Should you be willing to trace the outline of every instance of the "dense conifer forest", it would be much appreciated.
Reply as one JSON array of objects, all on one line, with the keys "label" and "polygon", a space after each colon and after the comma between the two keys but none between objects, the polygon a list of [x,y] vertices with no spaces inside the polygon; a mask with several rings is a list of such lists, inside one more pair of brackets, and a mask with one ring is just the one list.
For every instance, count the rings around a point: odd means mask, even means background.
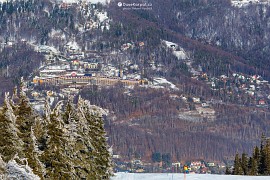
[{"label": "dense conifer forest", "polygon": [[[42,115],[36,113],[30,105],[29,100],[23,91],[21,86],[18,98],[16,91],[11,98],[8,92],[5,95],[4,103],[0,110],[0,156],[2,164],[0,177],[5,177],[10,178],[14,176],[14,172],[8,166],[13,162],[18,165],[30,167],[33,172],[33,177],[43,179],[108,179],[111,175],[112,171],[111,166],[111,153],[107,144],[107,139],[102,116],[97,110],[93,109],[88,101],[79,98],[75,105],[71,97],[67,102],[59,101],[55,107],[51,108],[48,99],[45,103],[44,107],[44,111]],[[14,178],[20,179],[24,176],[20,174]]]},{"label": "dense conifer forest", "polygon": [[246,153],[242,153],[242,155],[237,153],[235,156],[234,165],[232,171],[230,171],[227,167],[226,174],[241,175],[253,175],[251,176],[258,175],[270,175],[270,140],[263,135],[262,135],[260,147],[256,146],[253,148],[253,152],[251,156],[249,158]]}]

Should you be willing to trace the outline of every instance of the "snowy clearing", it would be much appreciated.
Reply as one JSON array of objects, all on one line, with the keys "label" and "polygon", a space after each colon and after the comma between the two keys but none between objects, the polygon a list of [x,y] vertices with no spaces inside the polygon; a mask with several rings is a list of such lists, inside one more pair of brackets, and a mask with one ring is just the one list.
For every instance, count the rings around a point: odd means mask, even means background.
[{"label": "snowy clearing", "polygon": [[268,0],[232,0],[231,2],[233,6],[238,7],[245,7],[251,4],[269,4],[270,1]]},{"label": "snowy clearing", "polygon": [[265,176],[241,176],[225,175],[221,175],[203,174],[187,174],[185,179],[184,177],[184,174],[169,174],[165,173],[161,174],[162,173],[152,174],[148,174],[144,173],[140,174],[126,173],[117,173],[116,176],[112,177],[111,180],[175,180],[182,180],[180,179],[187,180],[269,180],[270,178]]},{"label": "snowy clearing", "polygon": [[177,85],[175,85],[164,78],[155,77],[154,79],[153,77],[153,84],[155,87],[159,87],[163,88],[163,86],[168,87],[169,87],[174,90],[180,90],[175,86]]},{"label": "snowy clearing", "polygon": [[173,54],[180,60],[183,60],[188,59],[188,55],[187,54],[183,48],[178,46],[178,44],[171,42],[163,40],[162,41],[166,46],[167,48],[171,48],[173,50]]}]

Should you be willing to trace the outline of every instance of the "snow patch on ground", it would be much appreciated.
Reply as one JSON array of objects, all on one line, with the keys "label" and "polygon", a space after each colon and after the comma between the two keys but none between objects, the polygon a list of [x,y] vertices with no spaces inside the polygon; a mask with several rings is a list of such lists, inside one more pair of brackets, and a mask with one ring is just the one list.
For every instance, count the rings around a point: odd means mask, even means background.
[{"label": "snow patch on ground", "polygon": [[185,51],[183,50],[179,50],[181,51],[174,51],[173,54],[179,59],[187,59],[187,56]]},{"label": "snow patch on ground", "polygon": [[54,37],[59,38],[63,40],[67,39],[66,38],[65,34],[60,30],[58,30],[52,29],[50,33],[49,32],[49,37],[54,38]]},{"label": "snow patch on ground", "polygon": [[270,2],[270,0],[233,0],[231,1],[232,5],[233,6],[241,8],[241,7],[245,7],[251,4],[269,4]]},{"label": "snow patch on ground", "polygon": [[164,87],[168,86],[172,89],[176,90],[180,90],[175,86],[177,85],[175,85],[164,78],[154,78],[153,81],[153,85],[157,85],[157,86],[161,85],[162,86],[166,86]]},{"label": "snow patch on ground", "polygon": [[180,174],[162,173],[164,174],[158,173],[153,174],[141,173],[134,174],[132,173],[118,173],[113,177],[112,176],[111,180],[172,180],[176,179],[193,180],[267,180],[269,179],[269,175],[268,177],[264,176],[245,176],[225,175],[221,175],[203,174],[187,174],[185,179],[184,174]]},{"label": "snow patch on ground", "polygon": [[154,79],[153,77],[153,81],[152,84],[146,85],[144,85],[144,87],[148,87],[157,89],[161,89],[168,88],[174,90],[180,90],[175,86],[177,85],[175,85],[164,78],[159,77],[155,77]]},{"label": "snow patch on ground", "polygon": [[8,179],[14,179],[31,180],[40,180],[40,178],[36,175],[35,175],[30,167],[26,165],[19,165],[15,160],[11,160],[6,164],[7,174]]},{"label": "snow patch on ground", "polygon": [[162,42],[166,45],[166,47],[171,49],[173,50],[173,54],[180,60],[188,59],[188,55],[187,53],[182,47],[178,46],[178,44],[168,41],[163,40]]},{"label": "snow patch on ground", "polygon": [[166,45],[168,47],[175,46],[179,46],[177,44],[169,41],[163,40],[163,41]]}]

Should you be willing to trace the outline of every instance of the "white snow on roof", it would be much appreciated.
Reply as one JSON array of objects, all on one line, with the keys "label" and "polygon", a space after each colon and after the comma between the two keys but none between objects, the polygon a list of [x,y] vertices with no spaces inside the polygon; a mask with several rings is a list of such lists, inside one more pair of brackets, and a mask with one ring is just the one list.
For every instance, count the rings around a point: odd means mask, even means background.
[{"label": "white snow on roof", "polygon": [[59,54],[60,53],[55,47],[43,45],[40,45],[36,47],[36,50],[42,52],[51,52],[55,54]]},{"label": "white snow on roof", "polygon": [[42,73],[55,73],[66,72],[66,70],[60,69],[45,69],[39,72]]},{"label": "white snow on roof", "polygon": [[70,65],[53,65],[49,66],[46,66],[46,69],[49,70],[63,70],[71,68],[70,67]]},{"label": "white snow on roof", "polygon": [[127,74],[127,79],[141,79],[141,75],[137,74]]},{"label": "white snow on roof", "polygon": [[78,50],[80,50],[80,48],[77,43],[76,41],[73,41],[69,42],[65,45],[67,46],[71,49]]},{"label": "white snow on roof", "polygon": [[99,22],[103,22],[104,21],[107,19],[108,19],[107,12],[98,12],[97,15],[98,20],[99,18]]},{"label": "white snow on roof", "polygon": [[167,180],[178,179],[197,180],[268,180],[269,178],[269,176],[245,176],[227,175],[222,175],[202,174],[187,174],[185,179],[184,177],[184,174],[180,174],[160,173],[153,173],[155,174],[147,173],[118,173],[110,179],[113,180],[144,180],[142,179],[149,180]]},{"label": "white snow on roof", "polygon": [[175,46],[179,46],[175,43],[164,40],[163,41],[166,45],[168,47]]}]

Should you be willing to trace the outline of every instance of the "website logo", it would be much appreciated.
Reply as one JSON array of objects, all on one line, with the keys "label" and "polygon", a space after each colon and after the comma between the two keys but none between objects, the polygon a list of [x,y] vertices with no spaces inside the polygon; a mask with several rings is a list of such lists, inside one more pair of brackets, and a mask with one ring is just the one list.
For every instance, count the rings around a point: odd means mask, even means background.
[{"label": "website logo", "polygon": [[126,3],[125,2],[121,3],[123,2],[119,2],[117,3],[118,7],[122,8],[122,10],[152,10],[153,6],[152,3],[144,2],[139,3],[137,2]]},{"label": "website logo", "polygon": [[118,2],[118,7],[122,7],[123,6],[122,2]]}]

